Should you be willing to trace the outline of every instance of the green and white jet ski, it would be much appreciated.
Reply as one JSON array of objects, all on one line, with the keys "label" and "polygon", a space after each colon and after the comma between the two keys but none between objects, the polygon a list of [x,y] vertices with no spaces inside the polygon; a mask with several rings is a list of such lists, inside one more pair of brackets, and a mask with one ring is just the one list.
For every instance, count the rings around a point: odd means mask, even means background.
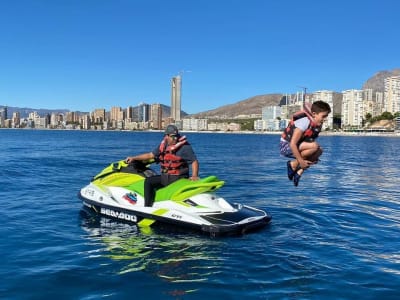
[{"label": "green and white jet ski", "polygon": [[223,198],[214,193],[225,184],[215,176],[209,176],[197,181],[192,181],[188,179],[180,179],[163,188],[157,189],[153,207],[144,207],[144,178],[157,174],[146,163],[136,161],[130,165],[122,160],[110,165],[92,179],[88,185],[81,189],[78,195],[83,201],[84,208],[103,216],[131,223],[136,223],[140,226],[150,226],[155,223],[161,222],[199,230],[213,235],[242,234],[248,231],[260,228],[268,224],[272,217],[265,211],[242,204],[228,202]]}]

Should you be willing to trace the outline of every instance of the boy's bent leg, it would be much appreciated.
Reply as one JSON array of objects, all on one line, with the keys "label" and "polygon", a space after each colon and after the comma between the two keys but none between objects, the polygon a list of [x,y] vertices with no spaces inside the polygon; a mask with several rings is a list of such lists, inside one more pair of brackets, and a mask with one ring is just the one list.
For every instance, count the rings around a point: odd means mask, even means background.
[{"label": "boy's bent leg", "polygon": [[301,155],[304,159],[308,160],[314,163],[318,162],[319,157],[321,156],[323,151],[322,150],[318,143],[314,142],[302,142],[299,148]]}]

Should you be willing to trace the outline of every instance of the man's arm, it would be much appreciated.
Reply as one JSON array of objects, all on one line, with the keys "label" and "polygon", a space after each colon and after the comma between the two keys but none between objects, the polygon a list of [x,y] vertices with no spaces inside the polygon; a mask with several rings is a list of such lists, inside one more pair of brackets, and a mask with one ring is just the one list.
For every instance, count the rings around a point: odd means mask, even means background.
[{"label": "man's arm", "polygon": [[192,180],[198,180],[199,178],[198,173],[199,175],[199,165],[198,160],[194,160],[196,161],[193,161],[191,165],[192,169],[192,176],[189,178]]},{"label": "man's arm", "polygon": [[137,161],[147,160],[152,159],[154,158],[154,154],[151,152],[147,153],[145,153],[135,156],[131,156],[126,158],[125,161],[128,163],[130,163],[136,160]]}]

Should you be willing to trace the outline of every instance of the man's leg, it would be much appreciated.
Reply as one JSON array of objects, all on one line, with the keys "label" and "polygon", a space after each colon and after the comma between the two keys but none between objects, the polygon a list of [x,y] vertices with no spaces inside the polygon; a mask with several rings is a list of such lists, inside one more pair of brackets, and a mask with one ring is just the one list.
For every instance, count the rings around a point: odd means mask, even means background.
[{"label": "man's leg", "polygon": [[155,176],[148,177],[145,179],[144,186],[144,192],[145,206],[150,207],[153,205],[155,197],[156,188],[161,186],[161,178],[160,174]]}]

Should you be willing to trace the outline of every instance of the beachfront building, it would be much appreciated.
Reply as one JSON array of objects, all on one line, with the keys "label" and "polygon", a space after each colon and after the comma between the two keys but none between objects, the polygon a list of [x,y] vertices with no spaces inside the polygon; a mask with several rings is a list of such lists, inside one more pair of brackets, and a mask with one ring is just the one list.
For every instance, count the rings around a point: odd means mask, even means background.
[{"label": "beachfront building", "polygon": [[267,126],[266,123],[268,123],[264,120],[260,119],[256,120],[254,120],[254,130],[257,131],[264,131]]},{"label": "beachfront building", "polygon": [[6,127],[6,121],[8,117],[8,111],[7,106],[3,106],[5,107],[0,108],[0,128],[2,127]]},{"label": "beachfront building", "polygon": [[396,117],[398,118],[395,118],[395,129],[396,131],[400,131],[400,117]]},{"label": "beachfront building", "polygon": [[364,94],[363,90],[357,90],[353,89],[351,90],[347,90],[342,92],[343,96],[342,105],[342,128],[360,128],[363,126],[364,108],[363,94]]},{"label": "beachfront building", "polygon": [[281,119],[282,115],[282,108],[279,106],[267,106],[262,108],[261,120],[257,120],[254,122],[254,126],[257,131],[274,131],[279,130],[279,119]]},{"label": "beachfront building", "polygon": [[333,114],[334,116],[333,109],[333,101],[334,93],[333,91],[325,90],[320,90],[322,91],[317,91],[312,94],[312,102],[319,101],[323,101],[329,104],[331,108],[331,112],[328,117],[326,122],[324,124],[323,128],[325,129],[330,128],[328,129],[333,129]]},{"label": "beachfront building", "polygon": [[49,119],[50,119],[48,115],[47,115],[44,117],[39,116],[37,112],[35,111],[30,117],[33,121],[34,126],[33,126],[34,128],[43,129],[48,128],[49,124]]},{"label": "beachfront building", "polygon": [[143,122],[141,123],[149,122],[150,120],[150,105],[142,102],[138,104],[138,122]]},{"label": "beachfront building", "polygon": [[113,121],[117,121],[122,120],[124,119],[124,115],[123,111],[121,107],[111,107],[110,114],[110,120]]},{"label": "beachfront building", "polygon": [[384,81],[385,92],[384,96],[385,102],[385,111],[395,114],[396,112],[400,112],[400,76],[390,76],[392,77],[387,77]]},{"label": "beachfront building", "polygon": [[375,116],[381,115],[385,110],[384,99],[384,93],[382,92],[375,92],[375,105],[374,114],[372,114],[373,118]]},{"label": "beachfront building", "polygon": [[130,120],[130,121],[134,120],[134,107],[130,106],[128,106],[126,110],[126,120]]},{"label": "beachfront building", "polygon": [[92,115],[92,119],[93,123],[98,124],[100,124],[106,121],[106,110],[103,108],[98,108],[93,111],[91,115]]},{"label": "beachfront building", "polygon": [[86,114],[81,117],[80,124],[82,124],[82,128],[86,130],[89,130],[91,127],[91,119],[89,114]]},{"label": "beachfront building", "polygon": [[384,100],[383,95],[385,95],[381,92],[374,91],[373,89],[365,89],[363,98],[364,100],[364,115],[365,117],[368,113],[369,114],[373,117],[375,117],[381,115],[384,111]]},{"label": "beachfront building", "polygon": [[64,119],[64,115],[60,113],[52,113],[50,117],[50,127],[53,128],[63,128],[65,126]]},{"label": "beachfront building", "polygon": [[20,112],[13,112],[12,119],[12,127],[15,128],[19,128],[20,126],[21,120],[20,116]]},{"label": "beachfront building", "polygon": [[182,121],[182,130],[193,131],[206,131],[208,128],[208,119],[200,119],[188,118],[184,118]]},{"label": "beachfront building", "polygon": [[155,129],[162,129],[162,109],[161,104],[157,103],[158,104],[152,104],[150,108],[150,117],[152,124],[152,128]]}]

